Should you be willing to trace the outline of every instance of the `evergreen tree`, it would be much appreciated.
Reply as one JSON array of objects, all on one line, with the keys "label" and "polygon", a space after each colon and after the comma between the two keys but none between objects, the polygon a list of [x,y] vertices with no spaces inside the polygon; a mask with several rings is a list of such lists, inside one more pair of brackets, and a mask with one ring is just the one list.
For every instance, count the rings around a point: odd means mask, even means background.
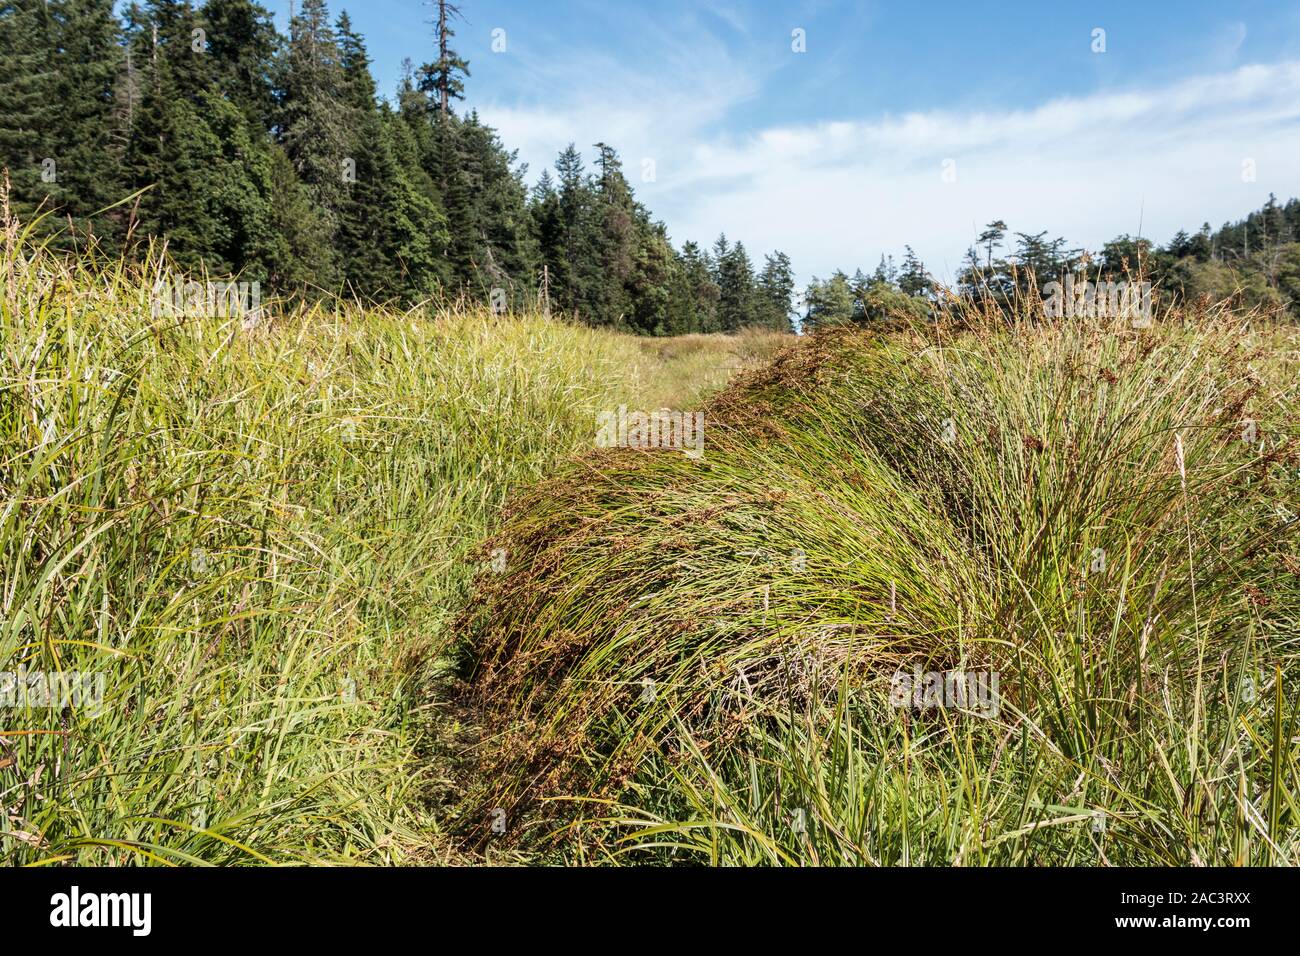
[{"label": "evergreen tree", "polygon": [[214,217],[211,202],[215,181],[211,160],[222,149],[205,120],[207,80],[207,52],[195,12],[185,3],[174,0],[151,0],[147,8],[133,11],[129,42],[133,63],[141,64],[139,100],[130,110],[132,121],[126,151],[125,166],[132,190],[146,189],[139,202],[136,231],[144,236],[163,236],[182,267],[201,268],[204,255],[217,241],[216,233],[221,227]]},{"label": "evergreen tree", "polygon": [[54,0],[48,3],[19,0],[0,6],[0,100],[6,115],[0,126],[0,164],[10,170],[16,211],[29,219],[38,208],[58,213],[45,221],[46,231],[59,231],[61,246],[93,232],[101,239],[111,239],[122,218],[102,212],[123,197],[120,139],[115,137],[115,89],[122,56],[121,25],[114,14],[112,0]]},{"label": "evergreen tree", "polygon": [[279,137],[299,179],[307,186],[315,206],[319,208],[330,247],[325,259],[315,267],[320,283],[334,287],[341,277],[340,258],[335,245],[347,196],[347,185],[354,172],[355,158],[348,155],[356,119],[348,103],[342,58],[324,0],[304,0],[300,14],[293,18],[283,75],[278,116]]},{"label": "evergreen tree", "polygon": [[898,289],[906,295],[915,296],[927,295],[933,287],[934,283],[924,265],[910,246],[905,246],[905,254],[902,267],[898,279]]},{"label": "evergreen tree", "polygon": [[558,198],[564,236],[563,265],[557,277],[561,303],[565,311],[581,315],[590,314],[598,297],[598,285],[600,280],[594,229],[595,199],[585,176],[583,160],[573,143],[560,153],[555,165],[558,184]]},{"label": "evergreen tree", "polygon": [[206,29],[213,82],[223,95],[242,111],[252,131],[262,134],[271,129],[275,118],[274,64],[280,42],[270,11],[251,0],[206,0],[200,15]]},{"label": "evergreen tree", "polygon": [[299,180],[287,155],[277,143],[266,148],[271,187],[271,206],[270,213],[273,231],[284,241],[277,250],[279,254],[268,263],[268,280],[273,288],[286,292],[296,292],[319,285],[318,264],[327,261],[331,254],[330,241],[325,222],[305,185]]},{"label": "evergreen tree", "polygon": [[633,331],[643,334],[661,335],[670,334],[676,326],[673,310],[673,281],[680,266],[662,222],[650,223],[643,207],[636,208],[636,242],[632,272],[626,289],[631,305],[628,323]]},{"label": "evergreen tree", "polygon": [[55,60],[57,72],[54,94],[58,109],[58,122],[53,140],[53,154],[57,165],[57,186],[50,195],[65,217],[72,217],[77,232],[91,230],[110,239],[121,219],[100,214],[123,196],[120,144],[114,140],[114,92],[122,54],[120,24],[114,14],[112,0],[60,0],[49,5],[56,18],[59,42]]},{"label": "evergreen tree", "polygon": [[529,208],[533,241],[538,254],[539,267],[543,268],[547,299],[546,306],[551,307],[568,284],[568,262],[565,253],[565,226],[559,195],[548,170],[543,170],[530,196]]},{"label": "evergreen tree", "polygon": [[44,0],[4,0],[0,5],[0,127],[0,165],[8,170],[12,191],[12,202],[16,212],[28,220],[48,196],[49,188],[42,181],[43,161],[55,152],[58,115],[54,92],[57,73],[54,17]]},{"label": "evergreen tree", "polygon": [[628,316],[632,309],[631,298],[627,287],[631,280],[637,249],[636,222],[630,188],[623,175],[621,165],[614,150],[605,143],[597,143],[597,171],[591,185],[595,196],[594,239],[600,278],[590,306],[593,319],[613,324]]},{"label": "evergreen tree", "polygon": [[1000,246],[1006,234],[1007,226],[1003,220],[996,220],[987,225],[977,238],[977,244],[985,249],[985,268],[991,271],[993,266],[994,256],[994,250]]},{"label": "evergreen tree", "polygon": [[842,270],[836,270],[828,280],[820,281],[814,277],[805,291],[806,312],[802,321],[803,328],[810,331],[853,321],[855,310],[854,298],[849,278]]},{"label": "evergreen tree", "polygon": [[679,329],[680,332],[695,331],[705,333],[717,332],[721,328],[718,316],[718,310],[721,292],[714,276],[709,256],[696,243],[689,241],[683,245],[681,260],[685,287],[689,297],[690,321]]},{"label": "evergreen tree", "polygon": [[437,14],[434,26],[434,35],[440,57],[434,62],[421,69],[425,79],[423,90],[427,93],[436,94],[438,110],[445,118],[451,111],[451,101],[464,98],[464,78],[470,75],[468,63],[451,48],[450,43],[455,34],[452,24],[453,20],[461,17],[459,7],[445,0],[437,0]]},{"label": "evergreen tree", "polygon": [[758,323],[764,327],[785,331],[791,328],[791,302],[795,285],[791,261],[785,253],[778,251],[765,257],[765,265],[758,279],[759,303]]},{"label": "evergreen tree", "polygon": [[519,299],[532,291],[536,259],[531,239],[523,168],[516,168],[516,153],[504,150],[494,130],[481,123],[474,112],[467,117],[439,116],[434,123],[445,184],[441,191],[450,236],[447,257],[455,285],[484,299],[494,287],[511,291]]},{"label": "evergreen tree", "polygon": [[[790,259],[780,252],[767,256],[757,279],[744,245],[721,238],[712,256],[689,241],[678,254],[662,224],[637,199],[612,145],[599,142],[590,174],[572,143],[528,194],[523,166],[473,110],[459,115],[469,65],[453,49],[455,4],[438,0],[435,25],[436,59],[416,70],[406,60],[394,107],[378,100],[365,44],[345,12],[332,28],[325,0],[304,0],[283,39],[265,7],[252,0],[152,0],[124,5],[117,16],[111,0],[0,0],[0,160],[11,172],[15,208],[26,219],[40,207],[58,211],[43,224],[69,240],[160,237],[181,269],[216,274],[239,272],[282,293],[349,291],[363,297],[413,301],[445,293],[481,297],[502,287],[518,302],[531,299],[544,273],[550,304],[587,322],[655,335],[736,329],[752,324],[786,328],[793,281]],[[1292,211],[1278,208],[1268,219],[1284,223]],[[141,193],[133,205],[119,202],[134,191]]]},{"label": "evergreen tree", "polygon": [[[337,241],[344,280],[351,291],[366,298],[398,297],[410,300],[435,295],[446,281],[443,255],[448,241],[443,214],[430,181],[423,174],[401,120],[376,104],[376,91],[364,43],[344,11],[337,22],[336,30],[343,80],[342,102],[350,132],[347,152],[355,165],[345,182],[346,196],[341,205]],[[400,154],[411,164],[405,168],[399,158]]]},{"label": "evergreen tree", "polygon": [[[445,0],[436,0],[437,8],[434,23],[434,37],[439,58],[420,67],[413,89],[408,69],[402,93],[402,115],[415,126],[422,120],[434,120],[417,132],[424,169],[437,188],[440,202],[446,212],[450,239],[445,251],[446,269],[457,286],[481,286],[475,253],[484,251],[476,245],[473,235],[481,224],[476,222],[473,192],[479,184],[479,170],[467,168],[465,155],[481,143],[465,143],[464,131],[455,119],[451,103],[464,97],[464,78],[469,76],[469,64],[450,47],[454,32],[451,22],[460,17],[459,7]],[[417,102],[413,94],[418,91],[423,99]]]},{"label": "evergreen tree", "polygon": [[717,283],[720,291],[718,318],[721,331],[733,332],[753,322],[755,313],[755,282],[752,266],[742,241],[729,247],[724,236],[720,236],[715,248]]},{"label": "evergreen tree", "polygon": [[1135,277],[1146,272],[1153,249],[1153,245],[1149,240],[1132,237],[1126,234],[1103,244],[1100,266],[1103,274]]}]

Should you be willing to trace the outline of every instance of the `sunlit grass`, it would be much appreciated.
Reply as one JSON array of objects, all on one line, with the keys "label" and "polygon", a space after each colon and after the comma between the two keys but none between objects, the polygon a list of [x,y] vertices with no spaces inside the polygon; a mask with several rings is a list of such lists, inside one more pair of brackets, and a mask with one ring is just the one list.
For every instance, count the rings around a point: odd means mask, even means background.
[{"label": "sunlit grass", "polygon": [[[453,857],[441,819],[458,792],[446,759],[463,729],[442,693],[447,626],[482,555],[477,547],[507,496],[593,440],[594,411],[686,378],[631,339],[529,316],[493,317],[485,311],[388,313],[349,306],[283,307],[268,302],[261,324],[219,317],[155,317],[151,292],[166,263],[159,257],[141,265],[60,260],[34,247],[11,225],[0,267],[0,672],[93,672],[106,676],[103,709],[0,708],[0,860],[13,864],[82,863],[435,862]],[[690,360],[723,364],[729,352],[718,343],[691,352]]]},{"label": "sunlit grass", "polygon": [[[481,749],[482,786],[464,832],[471,845],[492,845],[487,812],[505,809],[513,842],[575,861],[870,864],[1267,864],[1296,862],[1298,847],[1296,659],[1300,601],[1297,333],[1228,314],[1171,315],[1147,330],[1101,320],[1025,321],[1010,329],[985,316],[883,332],[831,333],[736,386],[707,410],[706,453],[700,462],[672,452],[625,450],[593,455],[516,503],[495,543],[515,555],[511,575],[484,578],[463,626],[474,698],[496,733]],[[995,719],[951,709],[913,710],[889,705],[892,676],[912,670],[997,670],[1002,704]]]}]

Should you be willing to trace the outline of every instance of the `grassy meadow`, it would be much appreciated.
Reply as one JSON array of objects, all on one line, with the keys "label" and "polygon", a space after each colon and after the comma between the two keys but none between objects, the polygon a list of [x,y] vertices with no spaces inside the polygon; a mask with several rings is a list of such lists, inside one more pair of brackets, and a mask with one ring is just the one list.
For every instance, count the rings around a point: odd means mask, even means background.
[{"label": "grassy meadow", "polygon": [[0,672],[103,673],[101,707],[0,708],[0,860],[10,864],[432,863],[463,858],[445,832],[460,786],[447,777],[463,735],[448,682],[450,625],[484,556],[480,545],[503,501],[591,443],[595,410],[619,403],[687,402],[775,344],[760,337],[696,337],[671,347],[531,316],[495,317],[485,312],[266,306],[264,322],[154,315],[152,290],[164,274],[161,259],[136,267],[63,261],[32,247],[13,229],[0,268],[0,579]]},{"label": "grassy meadow", "polygon": [[[1271,865],[1300,859],[1297,668],[1300,615],[1300,334],[1214,308],[1165,316],[1150,329],[1086,319],[1006,323],[973,313],[951,322],[826,331],[801,344],[774,333],[641,339],[524,314],[267,303],[258,321],[153,314],[163,257],[132,265],[54,258],[11,227],[0,263],[0,672],[103,673],[99,706],[0,708],[0,860],[8,864],[420,864],[459,863]],[[594,447],[596,413],[620,406],[705,411],[705,453]],[[898,674],[997,674],[997,707],[915,707]]]},{"label": "grassy meadow", "polygon": [[[972,314],[950,323],[832,332],[742,378],[709,407],[704,458],[627,449],[588,455],[514,503],[494,542],[513,556],[509,574],[483,576],[479,598],[463,615],[474,697],[496,735],[480,755],[481,813],[505,813],[519,841],[559,860],[593,863],[1083,865],[1294,864],[1300,856],[1296,666],[1300,617],[1300,427],[1297,423],[1300,340],[1295,331],[1212,311],[1167,316],[1149,329],[1100,319],[1018,323]],[[995,707],[970,696],[933,707],[915,674],[997,676]]]}]

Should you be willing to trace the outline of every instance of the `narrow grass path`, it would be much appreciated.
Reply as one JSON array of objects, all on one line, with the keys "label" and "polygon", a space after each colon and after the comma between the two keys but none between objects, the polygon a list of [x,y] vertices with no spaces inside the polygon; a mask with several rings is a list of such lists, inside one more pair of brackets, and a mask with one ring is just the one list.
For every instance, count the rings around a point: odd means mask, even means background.
[{"label": "narrow grass path", "polygon": [[[621,405],[632,411],[668,408],[675,411],[697,411],[739,373],[766,365],[780,350],[796,346],[797,341],[786,335],[750,332],[738,336],[692,335],[663,339],[627,338],[628,360],[619,370],[599,410],[612,411]],[[464,663],[454,644],[435,657],[421,674],[418,761],[430,775],[425,796],[439,821],[438,834],[465,829],[464,815],[479,812],[477,807],[463,803],[467,795],[483,791],[487,782],[478,777],[482,766],[477,753],[499,730],[477,705],[470,704],[459,675]],[[479,862],[525,864],[535,861],[529,852],[513,847],[480,846],[457,839],[438,839],[435,854],[440,861],[464,864]],[[481,549],[474,553],[480,573],[496,559],[506,571],[510,556]],[[594,416],[592,434],[579,436],[569,452],[578,457],[593,450]],[[471,594],[466,586],[447,604],[460,613]],[[525,494],[531,486],[524,484],[511,489],[511,496]],[[494,519],[484,523],[483,538],[495,527]]]},{"label": "narrow grass path", "polygon": [[593,443],[595,412],[619,405],[683,403],[726,380],[729,365],[751,361],[762,336],[651,343],[539,317],[268,305],[261,321],[157,308],[153,288],[171,265],[159,259],[139,266],[58,259],[19,235],[6,235],[0,272],[0,676],[24,674],[40,682],[86,674],[90,683],[74,697],[29,692],[0,709],[0,864],[120,865],[317,863],[412,864],[454,860],[445,814],[460,786],[446,744],[466,737],[439,692],[447,679],[452,623],[484,558],[478,550],[505,502]]}]

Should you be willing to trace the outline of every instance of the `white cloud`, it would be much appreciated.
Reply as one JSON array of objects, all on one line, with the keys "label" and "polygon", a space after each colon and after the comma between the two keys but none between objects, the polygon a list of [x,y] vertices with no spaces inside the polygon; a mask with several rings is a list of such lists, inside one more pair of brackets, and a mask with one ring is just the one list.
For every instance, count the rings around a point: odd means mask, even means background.
[{"label": "white cloud", "polygon": [[[838,268],[872,267],[883,251],[896,254],[909,242],[940,278],[950,278],[981,225],[999,217],[1015,231],[1045,230],[1092,249],[1122,231],[1165,241],[1175,230],[1239,217],[1275,192],[1282,198],[1300,193],[1300,62],[1253,65],[1158,87],[1052,100],[1030,109],[963,114],[938,110],[872,119],[776,126],[737,136],[718,131],[724,118],[740,114],[757,87],[752,77],[713,57],[694,60],[715,66],[689,69],[667,88],[625,82],[614,73],[582,102],[540,109],[484,109],[485,116],[534,166],[547,164],[570,139],[584,146],[601,138],[619,148],[638,193],[667,224],[675,240],[711,241],[721,230],[744,241],[754,255],[779,247],[790,254],[803,279]],[[640,158],[655,157],[657,182],[637,183]],[[956,182],[941,181],[943,160],[955,159]],[[1256,182],[1242,182],[1244,159],[1255,161]]]},{"label": "white cloud", "polygon": [[1227,25],[1224,29],[1218,56],[1224,62],[1233,62],[1239,53],[1248,35],[1248,29],[1245,23],[1237,21]]}]

